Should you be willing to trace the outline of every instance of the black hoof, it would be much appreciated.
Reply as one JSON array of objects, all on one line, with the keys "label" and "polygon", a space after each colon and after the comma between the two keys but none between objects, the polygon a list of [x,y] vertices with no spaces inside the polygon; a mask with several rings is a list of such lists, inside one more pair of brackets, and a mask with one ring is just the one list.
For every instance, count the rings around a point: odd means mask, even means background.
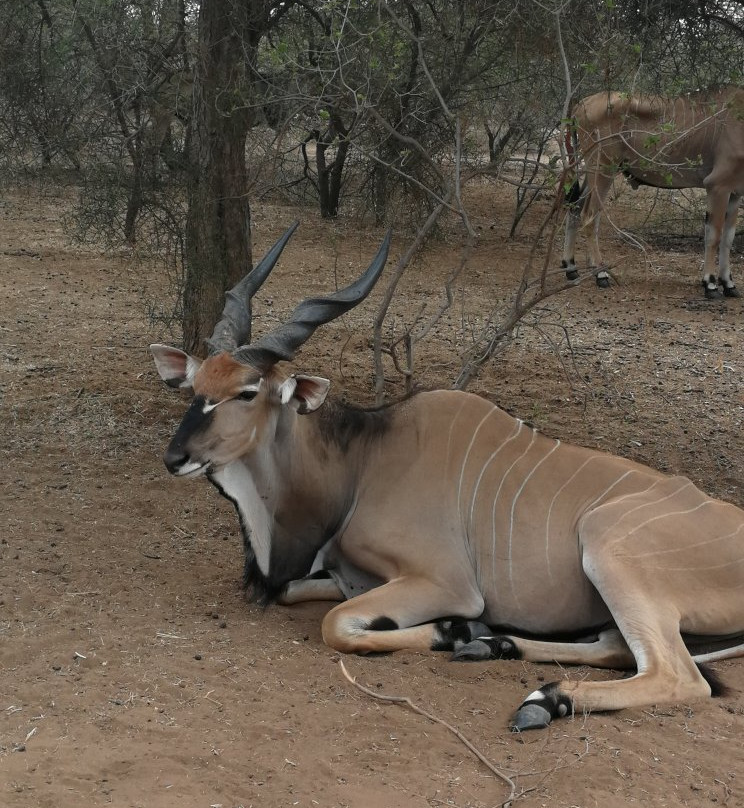
[{"label": "black hoof", "polygon": [[538,729],[547,727],[553,719],[568,716],[572,711],[572,706],[569,698],[560,692],[558,681],[544,686],[530,695],[522,704],[515,715],[511,725],[512,731],[519,732],[531,729]]},{"label": "black hoof", "polygon": [[457,651],[476,638],[491,635],[492,631],[489,627],[477,620],[467,620],[463,618],[451,618],[437,621],[437,638],[433,644],[432,650],[445,651]]},{"label": "black hoof", "polygon": [[459,661],[469,661],[519,659],[521,655],[516,645],[510,638],[503,636],[490,637],[484,636],[472,641],[457,649],[452,659]]},{"label": "black hoof", "polygon": [[550,712],[539,704],[530,704],[528,703],[519,708],[512,722],[511,728],[513,732],[521,732],[532,729],[539,729],[546,728],[551,723],[552,719]]},{"label": "black hoof", "polygon": [[579,279],[579,274],[578,270],[575,269],[565,272],[567,281],[575,281]]},{"label": "black hoof", "polygon": [[718,300],[722,298],[723,294],[719,287],[715,276],[708,279],[704,279],[701,281],[704,291],[705,298],[709,300]]},{"label": "black hoof", "polygon": [[485,640],[477,639],[463,645],[454,652],[452,656],[452,661],[483,661],[492,659],[491,653],[491,649]]},{"label": "black hoof", "polygon": [[474,620],[467,620],[466,624],[469,635],[468,639],[476,639],[482,637],[486,637],[492,635],[492,629],[480,621]]},{"label": "black hoof", "polygon": [[730,298],[740,298],[741,294],[738,289],[734,286],[729,287],[723,286],[723,296]]},{"label": "black hoof", "polygon": [[610,288],[610,281],[609,277],[603,276],[597,276],[596,280],[596,284],[598,288],[605,289]]}]

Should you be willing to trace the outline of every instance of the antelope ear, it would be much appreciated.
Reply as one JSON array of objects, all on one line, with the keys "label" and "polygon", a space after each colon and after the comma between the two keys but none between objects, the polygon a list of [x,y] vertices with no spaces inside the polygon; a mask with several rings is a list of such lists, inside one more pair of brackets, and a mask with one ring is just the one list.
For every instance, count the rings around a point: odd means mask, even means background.
[{"label": "antelope ear", "polygon": [[193,379],[201,364],[200,360],[176,348],[160,344],[153,344],[149,346],[154,359],[157,371],[165,383],[174,388],[192,388]]},{"label": "antelope ear", "polygon": [[330,381],[321,377],[294,375],[284,381],[279,388],[280,397],[283,404],[292,404],[299,414],[308,414],[319,408],[324,402],[330,386]]}]

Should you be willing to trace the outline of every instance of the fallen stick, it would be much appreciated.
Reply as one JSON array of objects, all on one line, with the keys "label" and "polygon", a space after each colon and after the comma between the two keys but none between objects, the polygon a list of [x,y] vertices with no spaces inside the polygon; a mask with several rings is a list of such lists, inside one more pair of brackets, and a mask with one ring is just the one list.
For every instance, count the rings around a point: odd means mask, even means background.
[{"label": "fallen stick", "polygon": [[376,692],[360,684],[348,672],[342,659],[338,661],[344,677],[353,685],[368,696],[380,700],[397,703],[404,704],[414,711],[431,721],[440,724],[450,731],[495,775],[508,785],[510,789],[510,793],[507,799],[501,804],[503,808],[509,808],[516,797],[516,786],[513,780],[500,770],[473,745],[457,728],[440,718],[431,714],[414,704],[408,697],[388,695]]}]

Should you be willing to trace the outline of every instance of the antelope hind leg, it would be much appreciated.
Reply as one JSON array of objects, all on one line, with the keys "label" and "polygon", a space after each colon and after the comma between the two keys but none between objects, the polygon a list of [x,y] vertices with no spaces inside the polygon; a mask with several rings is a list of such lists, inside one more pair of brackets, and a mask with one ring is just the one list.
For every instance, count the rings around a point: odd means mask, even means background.
[{"label": "antelope hind leg", "polygon": [[730,259],[730,253],[735,235],[739,208],[742,195],[731,193],[727,207],[719,250],[719,279],[725,297],[738,298],[742,296],[736,287],[731,274]]},{"label": "antelope hind leg", "polygon": [[[579,525],[583,570],[606,604],[636,662],[637,674],[621,681],[565,681],[551,684],[530,695],[515,716],[514,729],[521,730],[547,724],[551,719],[575,711],[612,710],[663,703],[688,702],[710,697],[713,691],[684,642],[682,633],[699,636],[738,636],[744,631],[744,573],[742,565],[742,536],[744,532],[744,513],[734,506],[711,499],[685,478],[661,478],[645,491],[608,501],[585,515]],[[738,648],[730,648],[727,655],[736,655]]]},{"label": "antelope hind leg", "polygon": [[[554,719],[575,712],[587,712],[595,710],[614,710],[653,704],[694,701],[711,696],[711,687],[702,675],[684,645],[677,629],[672,622],[662,634],[666,635],[656,648],[648,644],[641,654],[644,659],[644,665],[635,676],[619,681],[592,682],[586,681],[564,681],[550,683],[529,695],[517,711],[511,727],[516,731],[545,727]],[[648,642],[648,639],[637,635],[627,640],[635,647]]]},{"label": "antelope hind leg", "polygon": [[596,168],[587,179],[588,186],[592,189],[583,212],[582,221],[582,228],[591,228],[588,241],[590,260],[590,266],[595,275],[596,283],[599,288],[609,288],[610,284],[609,275],[602,260],[599,243],[601,216],[605,208],[605,201],[613,183],[613,175],[609,170],[606,174],[601,168]]},{"label": "antelope hind leg", "polygon": [[[711,687],[701,673],[685,645],[680,632],[679,615],[674,608],[659,603],[649,592],[654,590],[634,580],[629,569],[617,578],[618,585],[611,593],[598,586],[612,612],[621,634],[619,641],[628,648],[625,668],[636,664],[638,672],[628,679],[598,682],[567,680],[548,684],[528,696],[516,712],[511,728],[516,731],[545,727],[554,719],[576,712],[614,710],[665,703],[694,701],[711,696]],[[606,583],[609,575],[595,576]]]}]

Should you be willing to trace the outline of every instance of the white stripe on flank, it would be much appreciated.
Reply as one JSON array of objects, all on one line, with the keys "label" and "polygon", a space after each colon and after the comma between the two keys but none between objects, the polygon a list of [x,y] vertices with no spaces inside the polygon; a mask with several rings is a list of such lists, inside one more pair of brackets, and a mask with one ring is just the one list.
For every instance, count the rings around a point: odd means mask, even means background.
[{"label": "white stripe on flank", "polygon": [[546,521],[545,546],[545,557],[548,576],[552,581],[552,573],[549,554],[550,524],[553,506],[564,489],[569,486],[576,476],[593,460],[599,459],[600,455],[592,455],[579,466],[576,470],[560,487],[554,495],[549,506]]},{"label": "white stripe on flank", "polygon": [[[720,564],[714,564],[703,566],[697,563],[693,566],[677,567],[669,566],[665,564],[651,565],[644,565],[644,569],[656,569],[679,572],[682,571],[694,571],[696,572],[725,569],[727,567],[738,565],[744,563],[744,556],[740,558]],[[744,586],[744,582],[736,587]]]},{"label": "white stripe on flank", "polygon": [[522,421],[517,420],[517,429],[505,440],[499,446],[490,456],[483,466],[476,482],[472,496],[469,521],[469,524],[472,525],[474,510],[479,486],[487,468],[490,464],[506,445],[516,439],[523,425]]},{"label": "white stripe on flank", "polygon": [[[616,486],[629,475],[638,471],[635,469],[631,469],[623,474],[614,482],[598,497],[588,505],[585,511],[587,513],[594,508],[596,504],[606,497],[615,486]],[[641,493],[645,493],[660,483],[663,478],[659,478],[646,489],[642,492],[635,491],[625,495],[617,501],[623,501],[621,499]]]},{"label": "white stripe on flank", "polygon": [[651,523],[665,518],[690,514],[709,504],[714,504],[714,500],[707,500],[692,508],[680,511],[672,511],[652,517],[637,525],[628,532],[625,536],[629,536]]},{"label": "white stripe on flank", "polygon": [[462,463],[458,491],[458,496],[457,500],[458,504],[458,513],[462,522],[462,514],[460,509],[461,495],[463,484],[465,468],[471,451],[475,442],[478,433],[485,422],[491,415],[499,409],[493,404],[492,409],[483,417],[473,432],[470,443],[466,452]]},{"label": "white stripe on flank", "polygon": [[448,468],[451,456],[451,449],[454,426],[462,411],[468,401],[468,397],[464,397],[461,404],[451,421],[448,434],[447,449],[447,453],[445,467]]},{"label": "white stripe on flank", "polygon": [[[637,511],[643,508],[651,505],[655,506],[660,504],[665,501],[674,497],[686,488],[692,486],[692,482],[687,480],[680,488],[666,496],[653,502],[644,502],[619,516],[612,525],[605,529],[603,536],[612,530],[618,525],[620,521],[626,518]],[[637,492],[628,496],[633,496],[641,493],[645,493],[653,488],[659,481],[642,492]],[[629,534],[623,534],[622,540]],[[624,497],[615,502],[623,501]]]},{"label": "white stripe on flank", "polygon": [[534,466],[530,472],[524,479],[521,485],[515,494],[512,503],[510,514],[508,549],[508,557],[509,579],[515,599],[517,599],[517,594],[514,589],[513,582],[513,570],[512,547],[514,520],[514,516],[516,504],[528,482],[537,470],[560,446],[560,441],[557,439],[555,444]]},{"label": "white stripe on flank", "polygon": [[728,534],[720,535],[714,538],[709,539],[691,544],[683,545],[661,550],[654,550],[634,555],[627,555],[626,558],[648,558],[648,557],[688,551],[692,549],[726,540],[737,536],[744,528],[744,523],[734,531]]},{"label": "white stripe on flank", "polygon": [[522,454],[517,458],[513,462],[505,472],[493,499],[492,512],[492,580],[495,580],[495,568],[496,554],[495,550],[496,542],[496,525],[495,512],[498,499],[506,478],[514,467],[531,449],[537,437],[537,433],[533,429],[531,439],[529,444]]}]

